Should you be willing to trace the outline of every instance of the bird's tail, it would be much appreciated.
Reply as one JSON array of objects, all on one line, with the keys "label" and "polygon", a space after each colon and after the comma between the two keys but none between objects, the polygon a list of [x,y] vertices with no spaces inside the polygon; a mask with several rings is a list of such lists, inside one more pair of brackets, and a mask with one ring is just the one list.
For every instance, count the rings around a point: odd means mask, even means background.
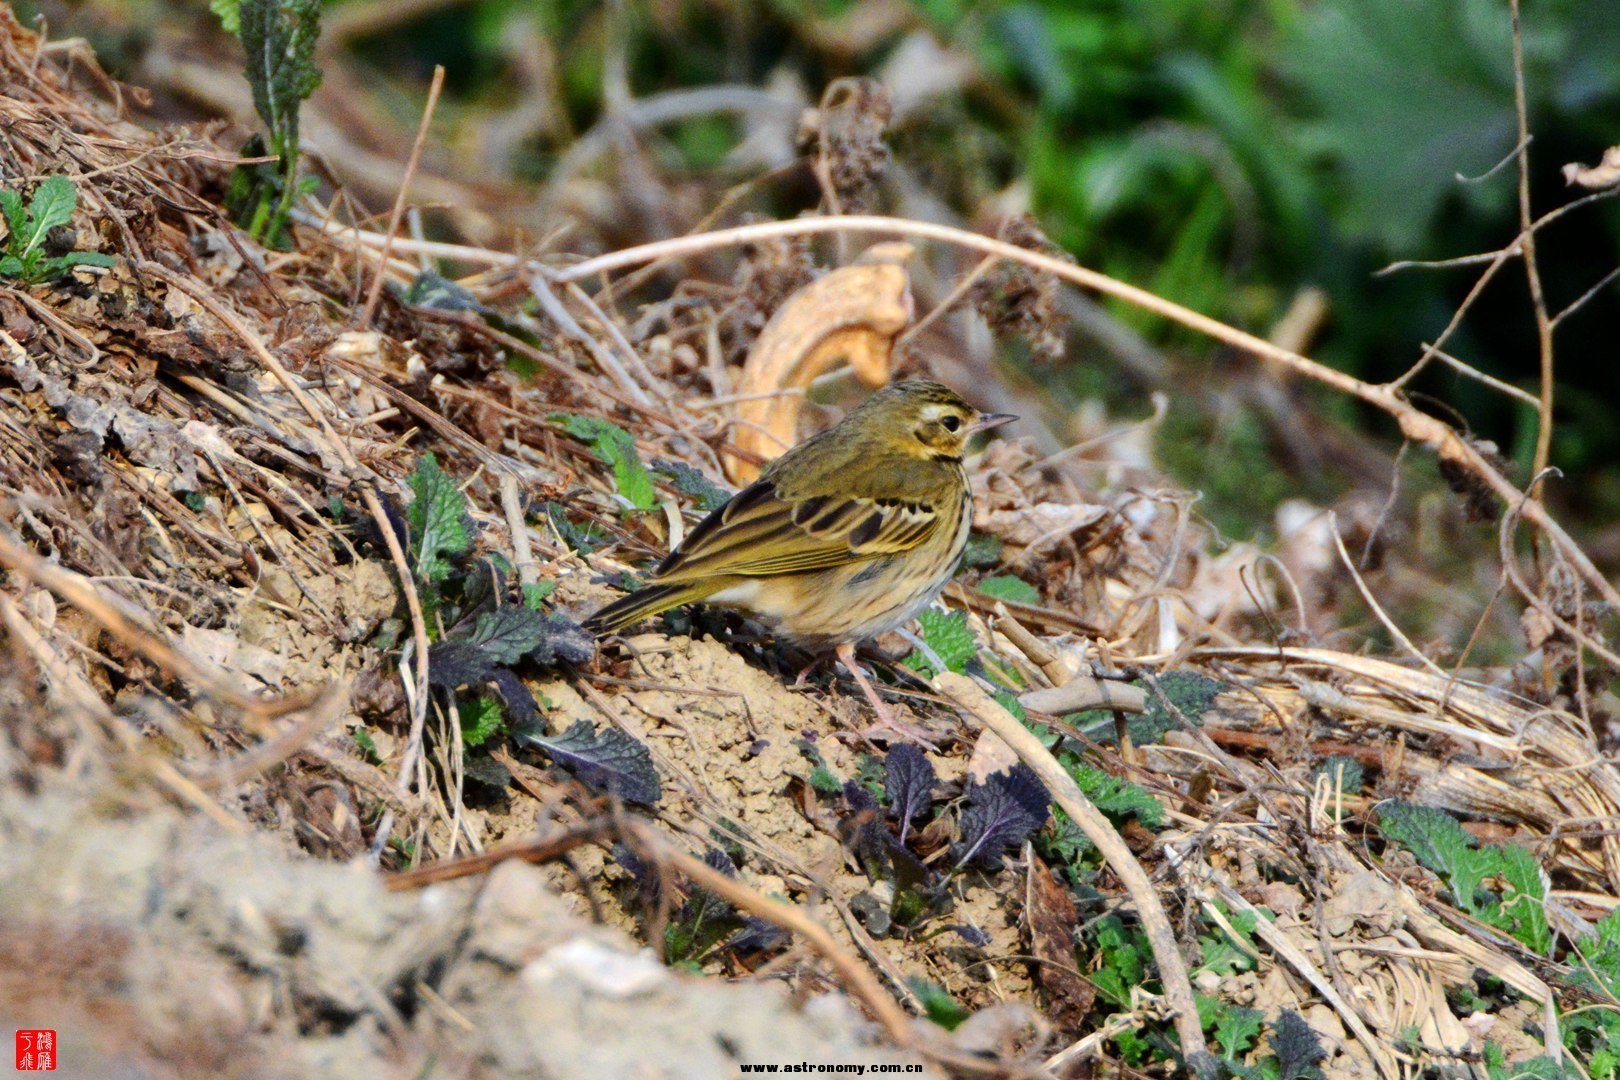
[{"label": "bird's tail", "polygon": [[689,582],[680,584],[661,585],[655,584],[640,589],[604,606],[588,618],[584,624],[586,629],[597,635],[615,633],[644,619],[684,604],[701,600],[717,589],[710,585]]}]

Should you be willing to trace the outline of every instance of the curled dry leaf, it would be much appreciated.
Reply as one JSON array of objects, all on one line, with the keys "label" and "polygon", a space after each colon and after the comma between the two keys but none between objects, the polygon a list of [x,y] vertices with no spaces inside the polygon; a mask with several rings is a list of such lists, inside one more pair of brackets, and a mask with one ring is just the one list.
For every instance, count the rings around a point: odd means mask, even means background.
[{"label": "curled dry leaf", "polygon": [[[766,324],[747,359],[738,388],[737,424],[733,444],[770,461],[796,442],[796,424],[805,388],[818,376],[841,362],[847,362],[864,384],[876,388],[888,382],[893,341],[911,320],[914,310],[905,264],[914,252],[910,245],[898,242],[875,245],[850,266],[831,271],[793,294]],[[724,459],[729,478],[740,486],[757,478],[760,467],[729,453]]]},{"label": "curled dry leaf", "polygon": [[1608,147],[1598,165],[1588,167],[1578,163],[1569,163],[1563,166],[1562,172],[1567,184],[1593,190],[1610,187],[1620,183],[1620,145]]}]

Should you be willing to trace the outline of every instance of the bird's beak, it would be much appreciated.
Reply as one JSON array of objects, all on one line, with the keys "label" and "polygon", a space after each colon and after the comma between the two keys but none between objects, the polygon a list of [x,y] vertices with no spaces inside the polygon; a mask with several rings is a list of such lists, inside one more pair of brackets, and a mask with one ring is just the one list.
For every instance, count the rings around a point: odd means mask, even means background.
[{"label": "bird's beak", "polygon": [[1016,415],[1010,414],[980,414],[977,420],[968,426],[964,433],[964,437],[970,436],[1005,425],[1020,418]]}]

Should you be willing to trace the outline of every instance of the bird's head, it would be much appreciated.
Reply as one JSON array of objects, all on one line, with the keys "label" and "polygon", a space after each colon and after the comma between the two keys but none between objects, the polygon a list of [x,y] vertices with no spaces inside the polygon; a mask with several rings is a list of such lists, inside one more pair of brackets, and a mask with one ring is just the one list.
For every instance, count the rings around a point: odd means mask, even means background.
[{"label": "bird's head", "polygon": [[1017,419],[1013,414],[983,414],[946,386],[929,380],[910,379],[891,384],[877,391],[846,419],[845,423],[856,425],[870,438],[881,440],[889,449],[920,458],[936,460],[961,460],[968,442],[974,435]]}]

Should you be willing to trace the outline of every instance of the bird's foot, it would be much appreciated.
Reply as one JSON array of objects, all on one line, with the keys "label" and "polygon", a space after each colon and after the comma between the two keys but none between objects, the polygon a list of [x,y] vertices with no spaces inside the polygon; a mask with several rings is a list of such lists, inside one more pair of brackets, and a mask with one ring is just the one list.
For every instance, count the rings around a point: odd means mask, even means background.
[{"label": "bird's foot", "polygon": [[800,670],[791,685],[791,689],[798,690],[804,687],[810,675],[825,665],[827,658],[824,654],[813,659]]},{"label": "bird's foot", "polygon": [[856,661],[852,644],[839,645],[836,651],[837,657],[851,673],[878,718],[878,723],[864,730],[859,734],[866,739],[881,738],[891,741],[897,736],[903,740],[915,742],[931,750],[938,751],[936,734],[920,726],[899,719],[891,705],[883,701],[878,695],[876,689]]},{"label": "bird's foot", "polygon": [[915,743],[932,752],[940,752],[939,734],[920,725],[901,720],[890,711],[887,716],[880,714],[877,723],[861,730],[860,737],[869,741],[881,739],[892,743],[897,740]]}]

